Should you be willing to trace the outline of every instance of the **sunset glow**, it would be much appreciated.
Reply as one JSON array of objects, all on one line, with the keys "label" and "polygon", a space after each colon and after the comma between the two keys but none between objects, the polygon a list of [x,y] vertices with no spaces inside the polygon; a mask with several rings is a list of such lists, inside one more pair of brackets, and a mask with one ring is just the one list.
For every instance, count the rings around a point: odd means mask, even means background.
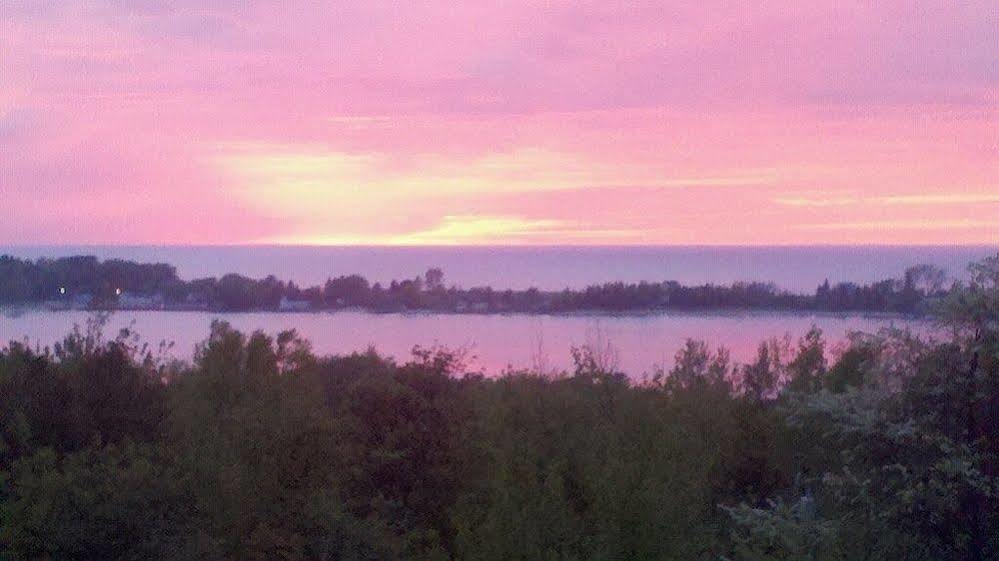
[{"label": "sunset glow", "polygon": [[999,27],[995,2],[790,3],[714,0],[610,7],[601,1],[540,4],[351,2],[311,9],[239,2],[179,2],[167,9],[154,2],[15,2],[0,8],[0,195],[5,203],[0,238],[16,244],[190,244],[225,243],[441,245],[471,244],[991,244],[999,241]]}]

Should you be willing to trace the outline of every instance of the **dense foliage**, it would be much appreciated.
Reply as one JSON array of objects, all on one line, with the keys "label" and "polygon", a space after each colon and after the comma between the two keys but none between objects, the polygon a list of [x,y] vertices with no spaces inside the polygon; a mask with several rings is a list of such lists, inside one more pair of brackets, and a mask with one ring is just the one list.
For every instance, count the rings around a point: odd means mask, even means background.
[{"label": "dense foliage", "polygon": [[903,278],[864,285],[853,283],[822,284],[811,295],[788,293],[769,283],[743,282],[726,285],[684,286],[675,281],[630,283],[616,282],[575,290],[552,291],[446,287],[442,270],[433,267],[422,276],[381,285],[356,274],[329,279],[324,285],[302,288],[271,276],[257,280],[236,274],[186,281],[179,279],[173,266],[162,264],[143,264],[118,260],[99,261],[94,257],[74,257],[33,261],[0,255],[0,304],[43,303],[99,309],[126,307],[169,309],[203,309],[219,311],[277,310],[319,310],[358,308],[376,311],[422,310],[444,312],[493,313],[497,312],[548,313],[587,311],[621,312],[632,311],[734,309],[924,313],[934,301],[947,294],[946,273],[931,265],[917,265],[907,270]]},{"label": "dense foliage", "polygon": [[512,372],[495,379],[465,372],[460,357],[439,349],[415,349],[413,359],[403,364],[369,353],[319,358],[294,333],[245,335],[217,322],[190,365],[164,362],[127,332],[109,341],[101,337],[98,321],[49,351],[12,343],[0,355],[0,559],[114,560],[163,559],[477,559],[984,560],[999,556],[999,267],[999,256],[973,266],[970,282],[956,287],[938,308],[942,328],[934,340],[899,332],[853,335],[842,348],[829,349],[817,329],[793,345],[781,339],[764,342],[752,364],[734,365],[726,352],[692,340],[678,351],[673,368],[636,383],[623,375],[599,348],[574,349],[575,370],[563,374]]}]

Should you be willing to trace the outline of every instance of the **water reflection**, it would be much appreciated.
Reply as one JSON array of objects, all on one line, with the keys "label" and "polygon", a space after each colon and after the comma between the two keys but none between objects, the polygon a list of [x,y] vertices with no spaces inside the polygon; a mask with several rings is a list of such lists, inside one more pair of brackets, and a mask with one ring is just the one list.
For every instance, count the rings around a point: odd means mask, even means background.
[{"label": "water reflection", "polygon": [[[362,351],[371,346],[388,355],[405,360],[414,345],[436,345],[465,349],[473,359],[472,364],[493,375],[507,368],[541,367],[547,369],[565,369],[571,364],[570,347],[588,344],[612,348],[621,368],[636,377],[660,365],[669,367],[674,354],[687,338],[703,339],[713,346],[723,345],[731,350],[733,360],[744,362],[753,358],[758,343],[765,338],[787,334],[796,340],[814,324],[821,328],[832,345],[843,340],[849,330],[873,331],[890,326],[928,329],[927,323],[880,317],[758,313],[707,314],[682,314],[634,316],[579,315],[567,316],[390,314],[355,312],[323,313],[263,313],[213,314],[198,312],[121,312],[111,317],[107,329],[110,335],[131,324],[143,340],[154,346],[161,341],[174,341],[172,356],[189,361],[196,344],[207,336],[212,319],[223,319],[244,332],[260,329],[270,334],[294,328],[310,341],[318,354],[335,354]],[[0,315],[0,341],[23,340],[49,346],[71,330],[74,324],[84,325],[88,315],[83,312],[52,312],[30,310]]]}]

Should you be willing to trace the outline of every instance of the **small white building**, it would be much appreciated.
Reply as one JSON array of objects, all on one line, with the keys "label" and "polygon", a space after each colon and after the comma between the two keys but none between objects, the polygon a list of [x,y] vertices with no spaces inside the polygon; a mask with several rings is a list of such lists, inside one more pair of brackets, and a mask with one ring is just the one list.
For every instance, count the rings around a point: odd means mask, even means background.
[{"label": "small white building", "polygon": [[282,297],[279,303],[279,311],[288,312],[300,312],[309,311],[311,308],[311,302],[307,300],[293,300],[283,296]]},{"label": "small white building", "polygon": [[124,292],[118,296],[117,307],[123,310],[161,310],[164,306],[164,301],[162,295],[158,294],[148,295],[144,295],[127,292]]},{"label": "small white building", "polygon": [[71,309],[82,310],[88,309],[93,299],[93,295],[89,293],[80,293],[72,296],[71,301]]},{"label": "small white building", "polygon": [[70,296],[64,291],[60,291],[60,298],[45,301],[41,305],[46,309],[55,311],[76,310],[87,310],[90,304],[93,299],[92,295],[88,293],[76,294]]}]

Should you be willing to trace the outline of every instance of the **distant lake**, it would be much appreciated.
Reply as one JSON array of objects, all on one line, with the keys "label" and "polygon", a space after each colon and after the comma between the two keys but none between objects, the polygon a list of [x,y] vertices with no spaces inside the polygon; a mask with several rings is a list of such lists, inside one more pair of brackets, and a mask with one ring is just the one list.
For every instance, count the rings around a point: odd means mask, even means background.
[{"label": "distant lake", "polygon": [[[380,352],[405,360],[414,345],[442,345],[453,349],[464,348],[478,358],[471,364],[493,375],[510,366],[519,368],[545,365],[549,368],[569,368],[571,346],[587,344],[614,349],[620,368],[636,378],[660,365],[670,367],[674,354],[689,336],[729,348],[734,359],[743,363],[754,358],[757,344],[765,338],[789,334],[796,340],[814,324],[822,328],[832,349],[851,329],[872,332],[887,326],[912,327],[920,332],[930,327],[924,322],[855,315],[747,313],[715,314],[659,314],[640,316],[573,315],[563,316],[527,315],[474,315],[376,314],[361,312],[316,313],[257,313],[213,314],[201,312],[120,312],[112,317],[106,334],[113,335],[122,327],[133,325],[143,340],[155,347],[159,341],[174,341],[173,357],[190,360],[195,344],[206,338],[212,319],[224,319],[242,331],[261,329],[271,335],[292,327],[313,343],[315,352],[326,355],[363,351],[373,344]],[[86,312],[53,312],[30,310],[13,313],[9,310],[0,315],[0,341],[23,340],[49,346],[70,331],[75,323],[83,325],[87,318]]]},{"label": "distant lake", "polygon": [[[445,270],[447,284],[519,289],[532,287],[551,290],[619,280],[625,282],[676,280],[684,284],[765,281],[795,291],[812,292],[823,280],[867,282],[900,276],[909,265],[929,262],[960,276],[968,263],[997,252],[997,247],[426,247],[408,248],[238,246],[234,247],[133,247],[87,246],[17,247],[0,248],[0,253],[33,258],[82,254],[174,264],[183,279],[238,273],[258,278],[271,274],[303,285],[320,284],[331,276],[359,273],[374,281],[410,278],[435,265]],[[757,344],[764,338],[789,334],[796,340],[814,323],[823,329],[831,343],[838,343],[849,330],[874,331],[893,324],[925,329],[928,324],[857,315],[850,316],[759,313],[702,314],[673,313],[623,317],[603,316],[370,314],[361,312],[212,314],[198,312],[124,312],[114,316],[110,332],[132,323],[146,342],[175,341],[174,356],[189,360],[195,344],[207,336],[212,318],[224,318],[243,331],[261,329],[270,334],[293,327],[310,340],[319,354],[358,352],[373,344],[382,352],[405,360],[415,344],[468,348],[478,358],[475,364],[494,374],[506,367],[531,367],[542,361],[554,368],[570,367],[569,349],[574,345],[608,343],[617,351],[621,368],[635,376],[671,362],[674,354],[688,336],[728,347],[737,361],[752,360]],[[15,316],[0,314],[0,341],[26,338],[44,345],[53,343],[86,318],[86,313],[27,311]]]},{"label": "distant lake", "polygon": [[0,252],[30,258],[91,254],[103,258],[120,258],[146,262],[165,262],[176,266],[180,277],[186,280],[234,272],[260,279],[270,274],[303,285],[321,284],[331,276],[359,273],[375,283],[422,275],[430,266],[443,268],[447,283],[467,287],[490,285],[495,288],[560,290],[567,287],[580,288],[596,283],[676,280],[683,284],[728,283],[736,281],[768,281],[788,290],[812,292],[824,280],[866,283],[900,276],[908,266],[926,262],[942,267],[956,277],[962,274],[968,263],[999,252],[999,245],[971,247],[882,247],[860,246],[820,247],[327,247],[271,246],[156,247],[150,246],[0,246]]}]

